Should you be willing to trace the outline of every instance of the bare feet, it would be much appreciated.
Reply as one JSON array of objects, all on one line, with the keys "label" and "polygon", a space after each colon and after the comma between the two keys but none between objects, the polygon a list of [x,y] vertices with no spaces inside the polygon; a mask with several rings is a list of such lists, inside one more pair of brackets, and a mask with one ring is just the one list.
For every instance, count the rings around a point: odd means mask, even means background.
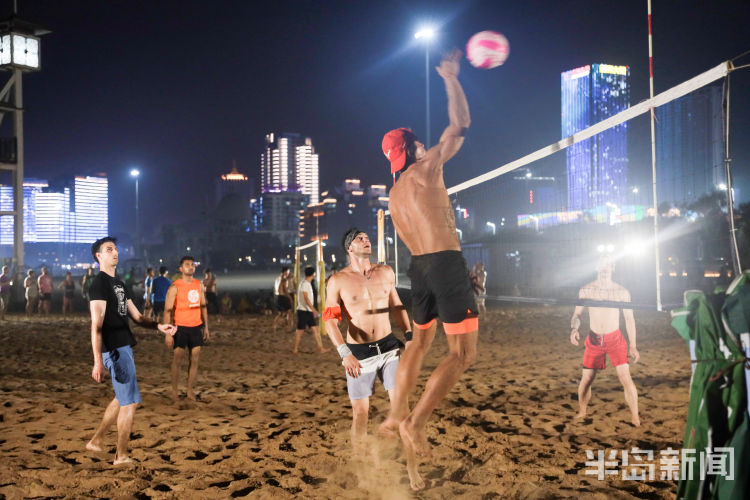
[{"label": "bare feet", "polygon": [[381,423],[378,430],[380,435],[386,437],[390,438],[394,438],[398,436],[399,426],[400,422],[390,417],[388,417],[385,421]]},{"label": "bare feet", "polygon": [[407,421],[405,420],[400,424],[399,429],[405,451],[407,463],[407,472],[409,477],[410,485],[413,491],[418,491],[424,488],[425,484],[418,471],[418,467],[419,463],[417,457],[418,453],[414,443],[413,438],[407,426]]},{"label": "bare feet", "polygon": [[133,459],[127,456],[126,456],[119,458],[115,458],[114,462],[113,460],[113,465],[118,465],[123,464],[134,463]]},{"label": "bare feet", "polygon": [[295,350],[293,350],[292,353],[293,354],[297,355],[298,353],[299,355],[299,351]]},{"label": "bare feet", "polygon": [[641,423],[638,415],[636,414],[637,415],[632,415],[632,424],[636,427],[640,427]]},{"label": "bare feet", "polygon": [[176,391],[172,391],[171,394],[172,403],[176,405],[179,403],[179,397],[177,392]]},{"label": "bare feet", "polygon": [[587,414],[585,410],[581,410],[575,415],[574,419],[577,420],[581,420],[586,417],[586,413]]},{"label": "bare feet", "polygon": [[431,453],[430,446],[428,442],[423,428],[418,428],[414,426],[409,416],[399,424],[399,430],[402,440],[409,442],[418,456],[425,458],[431,458]]},{"label": "bare feet", "polygon": [[86,444],[86,449],[90,451],[97,452],[102,452],[104,451],[102,445],[101,447],[101,442],[95,443],[93,439]]},{"label": "bare feet", "polygon": [[186,394],[187,399],[193,402],[195,402],[197,401],[195,393],[191,390],[188,390]]},{"label": "bare feet", "polygon": [[331,349],[319,349],[318,352],[318,354],[323,354],[331,351],[329,350]]},{"label": "bare feet", "polygon": [[409,476],[411,488],[415,491],[421,490],[425,484],[418,471],[418,462],[417,457],[424,457],[429,458],[430,454],[430,449],[423,429],[419,429],[414,426],[409,417],[400,423],[399,428],[399,432],[405,449],[407,461],[407,471]]}]

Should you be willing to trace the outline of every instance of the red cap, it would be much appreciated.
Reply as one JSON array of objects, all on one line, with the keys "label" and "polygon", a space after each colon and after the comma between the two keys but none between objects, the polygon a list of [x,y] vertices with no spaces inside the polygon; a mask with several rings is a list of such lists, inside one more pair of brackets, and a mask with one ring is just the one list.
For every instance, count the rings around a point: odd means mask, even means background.
[{"label": "red cap", "polygon": [[406,159],[406,149],[407,141],[416,139],[416,137],[410,129],[406,128],[397,128],[386,133],[382,141],[382,151],[391,164],[391,172],[392,174],[401,170],[405,167]]}]

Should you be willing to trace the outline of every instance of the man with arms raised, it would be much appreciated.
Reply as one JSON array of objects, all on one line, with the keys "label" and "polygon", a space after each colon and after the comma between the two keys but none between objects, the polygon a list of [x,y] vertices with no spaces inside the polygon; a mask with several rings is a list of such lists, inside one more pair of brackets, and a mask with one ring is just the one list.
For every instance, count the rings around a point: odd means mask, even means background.
[{"label": "man with arms raised", "polygon": [[167,293],[164,314],[164,323],[173,323],[178,328],[174,336],[165,336],[166,346],[175,348],[171,368],[172,394],[173,403],[178,401],[178,380],[181,363],[187,351],[188,355],[188,374],[186,394],[189,400],[195,401],[194,385],[197,375],[200,351],[204,341],[208,341],[209,337],[207,308],[204,290],[202,283],[194,278],[195,268],[194,258],[190,256],[183,256],[180,261],[179,269],[181,277],[173,282]]},{"label": "man with arms raised", "polygon": [[[598,371],[605,369],[607,354],[624,388],[625,399],[631,411],[631,419],[634,426],[640,426],[637,390],[630,374],[628,362],[628,346],[619,328],[619,309],[610,307],[589,307],[589,322],[590,332],[584,341],[585,347],[583,362],[582,378],[578,390],[579,411],[575,419],[581,419],[586,416],[587,406],[591,396],[591,387]],[[581,288],[579,292],[579,299],[616,302],[631,302],[629,291],[611,279],[615,264],[610,257],[601,257],[597,266],[597,279]],[[636,364],[640,357],[636,345],[636,328],[632,309],[622,309],[630,347],[629,352]],[[576,306],[571,322],[570,342],[574,345],[579,346],[580,319],[585,306]]]},{"label": "man with arms raised", "polygon": [[101,270],[93,279],[89,289],[91,322],[91,340],[94,358],[92,377],[100,383],[105,374],[105,369],[110,371],[115,397],[108,405],[101,423],[95,434],[85,447],[91,451],[100,452],[104,450],[103,441],[104,436],[113,423],[117,422],[118,438],[114,465],[133,461],[128,457],[128,445],[136,407],[141,400],[137,382],[132,347],[136,342],[128,324],[128,315],[141,326],[155,328],[169,336],[174,334],[176,327],[145,318],[137,309],[128,293],[125,285],[115,274],[118,258],[118,252],[115,238],[105,237],[92,244],[92,254],[99,264]]},{"label": "man with arms raised", "polygon": [[[406,451],[408,471],[412,488],[419,489],[425,485],[417,472],[416,455],[428,455],[429,449],[424,427],[433,410],[441,402],[476,356],[478,321],[472,282],[458,241],[452,207],[443,179],[443,164],[455,155],[463,143],[465,132],[470,123],[468,104],[458,79],[460,52],[455,51],[443,58],[437,71],[444,81],[448,97],[449,126],[444,131],[438,144],[426,151],[424,146],[410,130],[401,128],[388,132],[382,142],[383,152],[390,162],[392,173],[402,172],[390,192],[389,210],[399,235],[412,253],[409,275],[412,289],[412,318],[415,329],[412,345],[405,352],[399,364],[392,408],[388,417],[381,427],[384,432],[399,430]],[[447,337],[449,354],[432,373],[421,397],[410,413],[405,412],[407,396],[414,387],[425,355],[434,337],[438,316],[442,321]]]},{"label": "man with arms raised", "polygon": [[[350,259],[349,266],[331,276],[326,287],[326,307],[323,317],[328,335],[342,358],[342,363],[346,370],[347,387],[353,410],[352,439],[355,449],[359,448],[367,431],[369,404],[369,398],[373,393],[375,378],[380,378],[392,402],[401,343],[392,333],[389,314],[392,309],[395,313],[397,322],[404,332],[408,345],[412,336],[409,326],[409,319],[395,288],[395,277],[391,268],[383,264],[370,264],[371,246],[368,235],[353,227],[344,235],[343,246]],[[347,320],[348,328],[344,338],[337,323],[343,318]],[[408,411],[406,401],[403,402],[402,414]]]}]

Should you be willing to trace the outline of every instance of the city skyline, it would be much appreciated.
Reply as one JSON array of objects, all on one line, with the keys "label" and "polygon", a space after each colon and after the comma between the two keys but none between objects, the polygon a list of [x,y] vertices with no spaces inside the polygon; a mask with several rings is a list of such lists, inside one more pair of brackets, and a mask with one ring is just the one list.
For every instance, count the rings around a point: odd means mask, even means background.
[{"label": "city skyline", "polygon": [[[251,5],[240,2],[181,2],[178,10],[173,4],[80,2],[74,7],[44,0],[19,4],[19,15],[53,31],[41,39],[41,71],[24,80],[27,177],[52,178],[70,170],[107,172],[110,180],[111,232],[134,233],[134,185],[127,172],[133,165],[141,168],[141,211],[151,222],[143,236],[155,238],[159,224],[180,221],[189,210],[184,204],[236,159],[241,171],[252,174],[268,130],[295,130],[314,138],[316,151],[321,157],[320,186],[331,186],[352,175],[362,179],[363,184],[391,184],[386,163],[378,147],[384,131],[397,126],[411,126],[419,136],[424,132],[424,49],[412,40],[413,31],[427,18],[440,27],[429,53],[434,66],[441,52],[464,43],[476,30],[493,29],[503,32],[511,42],[511,56],[503,67],[485,72],[462,63],[462,77],[473,116],[465,147],[446,169],[446,183],[451,186],[559,139],[559,72],[598,60],[631,67],[631,103],[638,103],[648,96],[647,22],[645,5],[575,1],[560,5],[538,2],[502,5],[487,1],[443,2],[387,2],[380,6],[344,2],[332,4],[325,12],[305,2],[284,2],[286,17],[278,16],[278,7]],[[656,5],[653,17],[655,92],[664,90],[746,50],[741,19],[747,19],[748,6],[739,1],[722,3],[721,7]],[[732,152],[736,183],[748,185],[748,154],[746,117],[750,111],[747,70],[733,73]],[[433,137],[447,124],[445,100],[439,77],[431,73]],[[222,69],[214,75],[200,70],[203,59]],[[193,52],[186,50],[197,33],[208,34]],[[131,26],[141,26],[134,37]]]},{"label": "city skyline", "polygon": [[[24,204],[24,243],[54,243],[89,244],[99,238],[101,234],[109,232],[109,211],[108,180],[106,175],[101,174],[94,176],[75,175],[64,181],[64,186],[54,189],[46,179],[25,178],[23,184]],[[0,245],[9,246],[13,244],[13,220],[11,216],[3,216],[0,220]],[[13,198],[12,186],[0,184],[0,210],[12,210]]]}]

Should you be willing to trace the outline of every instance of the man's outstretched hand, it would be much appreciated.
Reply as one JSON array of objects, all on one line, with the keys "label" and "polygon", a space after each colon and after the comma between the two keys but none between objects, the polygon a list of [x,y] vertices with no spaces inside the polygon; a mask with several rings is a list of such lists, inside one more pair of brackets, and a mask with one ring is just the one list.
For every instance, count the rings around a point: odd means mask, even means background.
[{"label": "man's outstretched hand", "polygon": [[442,78],[457,77],[460,69],[460,61],[463,55],[461,51],[456,49],[444,55],[440,65],[435,68]]}]

